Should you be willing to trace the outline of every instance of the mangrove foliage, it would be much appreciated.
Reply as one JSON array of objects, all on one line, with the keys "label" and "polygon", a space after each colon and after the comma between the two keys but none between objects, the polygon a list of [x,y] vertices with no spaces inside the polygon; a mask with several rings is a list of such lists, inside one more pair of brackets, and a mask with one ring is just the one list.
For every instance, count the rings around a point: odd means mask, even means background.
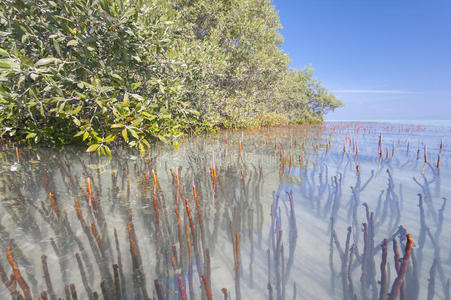
[{"label": "mangrove foliage", "polygon": [[281,50],[282,38],[279,32],[281,28],[277,12],[269,0],[69,0],[3,0],[0,6],[0,137],[6,139],[48,145],[83,144],[91,151],[109,154],[113,145],[122,144],[144,150],[152,140],[173,141],[182,134],[213,131],[219,128],[243,127],[321,121],[324,114],[343,104],[314,79],[312,69],[295,70],[289,67],[289,57]]}]

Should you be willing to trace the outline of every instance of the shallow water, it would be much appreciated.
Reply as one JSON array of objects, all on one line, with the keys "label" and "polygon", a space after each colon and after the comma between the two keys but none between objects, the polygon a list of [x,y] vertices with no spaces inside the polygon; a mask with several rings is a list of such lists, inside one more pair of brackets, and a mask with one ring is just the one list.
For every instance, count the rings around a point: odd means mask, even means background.
[{"label": "shallow water", "polygon": [[[401,259],[406,245],[406,233],[410,234],[414,242],[403,281],[408,299],[426,299],[429,292],[436,299],[446,299],[451,275],[451,219],[447,200],[451,194],[450,152],[448,145],[451,135],[450,127],[399,124],[352,122],[329,122],[320,127],[298,126],[240,131],[224,131],[217,135],[185,139],[178,148],[156,144],[144,157],[126,150],[116,151],[111,158],[86,154],[80,149],[71,148],[60,151],[46,149],[32,150],[6,143],[2,144],[0,175],[0,263],[8,276],[12,271],[6,253],[9,249],[34,297],[46,290],[49,300],[53,295],[64,298],[65,292],[76,292],[78,299],[95,299],[96,295],[110,299],[181,299],[184,291],[190,299],[207,298],[210,290],[213,299],[222,299],[226,293],[231,299],[294,299],[351,299],[354,293],[357,299],[378,299],[381,292],[381,243],[387,238],[386,288],[384,294],[391,293],[396,274],[392,240],[396,239]],[[0,299],[9,299],[11,292],[4,284],[0,284]],[[43,253],[49,270],[47,277],[43,269]],[[15,290],[23,294],[23,288],[18,285]],[[436,168],[440,152],[440,166]]]}]

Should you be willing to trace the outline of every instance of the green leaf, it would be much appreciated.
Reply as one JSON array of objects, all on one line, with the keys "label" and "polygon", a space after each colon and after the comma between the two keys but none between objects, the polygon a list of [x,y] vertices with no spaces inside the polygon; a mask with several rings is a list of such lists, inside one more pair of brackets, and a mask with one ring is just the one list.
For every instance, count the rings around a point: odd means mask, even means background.
[{"label": "green leaf", "polygon": [[124,81],[122,78],[122,77],[117,74],[114,74],[110,75],[114,78],[115,78],[121,81],[122,84]]},{"label": "green leaf", "polygon": [[156,118],[156,116],[148,113],[146,112],[142,112],[142,114],[145,118],[146,119],[150,121]]},{"label": "green leaf", "polygon": [[145,99],[143,97],[137,94],[130,94],[132,97],[139,101],[143,101]]},{"label": "green leaf", "polygon": [[40,104],[40,112],[42,117],[45,118],[44,106],[43,105],[41,101]]},{"label": "green leaf", "polygon": [[76,35],[76,31],[71,28],[72,27],[67,26],[68,30],[74,35]]},{"label": "green leaf", "polygon": [[89,133],[87,132],[86,131],[83,135],[83,141],[84,141],[89,137]]},{"label": "green leaf", "polygon": [[30,78],[34,81],[39,78],[39,75],[35,73],[31,73],[30,76]]},{"label": "green leaf", "polygon": [[129,103],[129,97],[127,93],[125,95],[124,93],[123,103],[126,105],[130,104]]},{"label": "green leaf", "polygon": [[138,118],[132,121],[132,125],[136,127],[140,127],[141,124],[143,120],[142,118]]},{"label": "green leaf", "polygon": [[1,60],[0,63],[0,68],[3,69],[11,69],[11,65],[4,60]]},{"label": "green leaf", "polygon": [[78,41],[76,40],[70,40],[67,44],[67,46],[77,46],[78,45]]},{"label": "green leaf", "polygon": [[128,143],[128,139],[127,130],[125,127],[122,131],[122,135],[126,143],[127,141]]},{"label": "green leaf", "polygon": [[200,112],[199,112],[195,110],[189,110],[189,112],[197,116],[200,116]]},{"label": "green leaf", "polygon": [[26,137],[26,139],[31,139],[35,137],[36,137],[36,133],[29,133]]},{"label": "green leaf", "polygon": [[51,64],[57,64],[63,62],[60,59],[52,57],[47,57],[49,58],[43,58],[39,60],[36,62],[35,66],[43,66]]},{"label": "green leaf", "polygon": [[34,67],[34,62],[28,57],[24,55],[20,54],[18,54],[18,56],[21,62],[22,63],[29,66]]},{"label": "green leaf", "polygon": [[72,110],[71,114],[77,114],[81,111],[82,107],[81,105],[79,106],[78,106],[73,110]]},{"label": "green leaf", "polygon": [[129,129],[130,132],[134,138],[139,139],[139,136],[135,130],[131,129]]},{"label": "green leaf", "polygon": [[163,136],[159,135],[158,136],[159,140],[165,143],[168,143],[167,139]]},{"label": "green leaf", "polygon": [[0,49],[0,56],[5,57],[9,57],[9,53],[5,50],[1,48]]},{"label": "green leaf", "polygon": [[138,144],[138,148],[139,150],[141,155],[144,155],[145,153],[145,149],[142,143],[140,143]]},{"label": "green leaf", "polygon": [[91,152],[96,151],[99,147],[101,145],[97,144],[92,144],[94,145],[89,146],[87,150],[85,151],[87,152]]},{"label": "green leaf", "polygon": [[82,131],[77,132],[74,136],[75,137],[81,136],[84,132]]},{"label": "green leaf", "polygon": [[111,128],[120,128],[124,127],[124,124],[119,123],[111,125]]},{"label": "green leaf", "polygon": [[136,82],[132,84],[131,87],[132,90],[136,90],[141,84],[141,82]]},{"label": "green leaf", "polygon": [[148,147],[150,147],[150,146],[149,142],[145,139],[144,140],[143,138],[141,142]]},{"label": "green leaf", "polygon": [[96,103],[100,106],[98,107],[103,108],[104,105],[102,101],[98,100],[96,100]]},{"label": "green leaf", "polygon": [[109,135],[105,138],[105,142],[108,143],[109,143],[115,140],[116,138],[116,136],[114,135]]},{"label": "green leaf", "polygon": [[107,155],[111,157],[111,152],[110,148],[106,145],[104,145],[103,148],[104,148]]}]

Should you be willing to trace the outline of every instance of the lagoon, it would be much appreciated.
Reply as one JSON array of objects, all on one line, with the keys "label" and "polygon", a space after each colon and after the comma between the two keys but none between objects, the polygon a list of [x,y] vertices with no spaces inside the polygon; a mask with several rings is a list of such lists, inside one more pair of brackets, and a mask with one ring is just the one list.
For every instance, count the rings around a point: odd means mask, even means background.
[{"label": "lagoon", "polygon": [[185,137],[177,147],[161,144],[154,145],[142,156],[129,150],[115,150],[111,157],[85,153],[82,149],[29,149],[3,141],[0,154],[0,261],[3,284],[0,288],[0,298],[28,297],[82,299],[324,299],[387,299],[397,292],[409,299],[449,299],[451,271],[451,219],[449,214],[451,193],[450,147],[451,133],[449,124],[432,125],[378,122],[326,122],[321,125],[290,126],[224,131],[216,135]]}]

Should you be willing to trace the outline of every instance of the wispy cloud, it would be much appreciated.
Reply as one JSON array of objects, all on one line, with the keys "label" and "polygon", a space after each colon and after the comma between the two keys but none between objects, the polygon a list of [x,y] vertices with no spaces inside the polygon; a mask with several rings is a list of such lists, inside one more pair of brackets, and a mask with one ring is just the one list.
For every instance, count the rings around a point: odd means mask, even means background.
[{"label": "wispy cloud", "polygon": [[399,94],[406,95],[411,94],[409,95],[415,94],[419,94],[418,92],[403,90],[386,90],[358,89],[341,89],[339,90],[334,90],[330,91],[333,93],[354,94]]}]

